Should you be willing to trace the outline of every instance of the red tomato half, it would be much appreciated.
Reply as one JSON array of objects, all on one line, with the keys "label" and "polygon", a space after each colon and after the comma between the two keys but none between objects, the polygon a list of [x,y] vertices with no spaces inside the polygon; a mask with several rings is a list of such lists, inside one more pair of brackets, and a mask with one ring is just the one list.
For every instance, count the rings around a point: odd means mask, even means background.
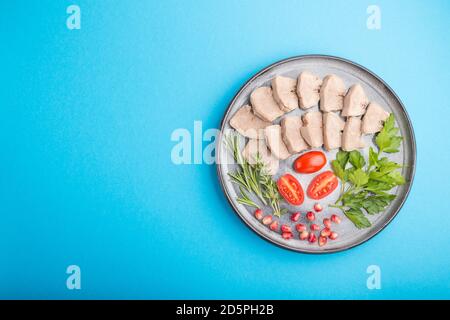
[{"label": "red tomato half", "polygon": [[302,187],[299,182],[295,177],[290,174],[285,174],[278,179],[277,184],[278,189],[283,198],[288,202],[293,205],[301,205],[304,200],[304,192]]},{"label": "red tomato half", "polygon": [[313,179],[308,187],[307,192],[308,197],[316,200],[321,199],[327,196],[331,193],[337,188],[338,184],[338,180],[332,171],[326,171],[316,176],[314,179]]},{"label": "red tomato half", "polygon": [[296,172],[305,174],[312,173],[319,171],[326,163],[326,157],[324,153],[319,151],[310,151],[299,156],[295,161],[293,167]]}]

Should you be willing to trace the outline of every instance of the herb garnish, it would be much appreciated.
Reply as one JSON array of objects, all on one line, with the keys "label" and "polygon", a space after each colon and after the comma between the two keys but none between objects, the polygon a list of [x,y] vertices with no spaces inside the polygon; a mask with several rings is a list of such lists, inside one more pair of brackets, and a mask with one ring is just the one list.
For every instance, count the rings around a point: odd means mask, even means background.
[{"label": "herb garnish", "polygon": [[[334,205],[329,206],[341,209],[346,216],[352,221],[357,228],[366,228],[372,225],[365,215],[365,213],[372,215],[382,212],[394,199],[396,196],[387,192],[395,187],[405,183],[405,179],[397,169],[401,168],[401,165],[381,156],[382,153],[394,153],[398,152],[403,137],[398,135],[399,129],[395,127],[395,120],[392,113],[385,122],[382,129],[375,138],[375,142],[378,148],[378,153],[370,146],[368,164],[360,152],[356,150],[350,152],[340,151],[336,154],[336,159],[332,161],[332,166],[336,175],[341,181],[341,193],[339,198]],[[347,168],[349,162],[351,166]]]},{"label": "herb garnish", "polygon": [[226,136],[225,141],[226,145],[232,153],[235,160],[238,165],[238,169],[233,173],[228,173],[232,182],[238,185],[241,195],[240,197],[236,199],[239,203],[257,208],[261,207],[249,197],[248,193],[252,193],[265,205],[269,204],[272,207],[274,215],[279,217],[286,212],[286,209],[280,207],[281,196],[280,195],[276,184],[268,173],[258,153],[255,160],[256,163],[252,165],[245,159],[242,156],[237,135]]}]

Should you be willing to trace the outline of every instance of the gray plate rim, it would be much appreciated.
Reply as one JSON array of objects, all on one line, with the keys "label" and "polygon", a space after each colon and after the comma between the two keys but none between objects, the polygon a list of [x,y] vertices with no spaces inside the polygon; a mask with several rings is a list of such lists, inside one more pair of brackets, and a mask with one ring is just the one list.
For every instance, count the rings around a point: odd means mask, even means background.
[{"label": "gray plate rim", "polygon": [[259,236],[270,243],[284,249],[295,252],[310,254],[327,254],[340,252],[348,250],[358,246],[370,240],[386,228],[398,214],[409,196],[413,183],[415,175],[417,154],[415,134],[413,129],[411,120],[402,101],[395,92],[383,79],[367,68],[357,63],[345,58],[330,55],[316,54],[310,54],[306,55],[298,55],[283,59],[271,64],[257,72],[246,81],[237,92],[229,103],[221,121],[220,128],[220,132],[223,132],[226,124],[225,119],[227,119],[232,106],[237,98],[245,88],[257,78],[266,72],[277,66],[291,61],[314,58],[318,58],[334,60],[350,64],[366,72],[375,78],[386,87],[398,102],[408,125],[408,129],[411,133],[411,151],[412,153],[411,178],[404,196],[396,210],[392,214],[390,218],[378,229],[373,229],[368,233],[366,238],[333,250],[321,251],[308,250],[287,246],[281,243],[275,242],[257,229],[243,217],[238,209],[231,200],[229,192],[225,187],[224,178],[220,169],[219,153],[217,150],[220,150],[221,139],[217,142],[216,149],[216,168],[221,188],[225,194],[228,202],[237,216],[243,221],[246,226]]}]

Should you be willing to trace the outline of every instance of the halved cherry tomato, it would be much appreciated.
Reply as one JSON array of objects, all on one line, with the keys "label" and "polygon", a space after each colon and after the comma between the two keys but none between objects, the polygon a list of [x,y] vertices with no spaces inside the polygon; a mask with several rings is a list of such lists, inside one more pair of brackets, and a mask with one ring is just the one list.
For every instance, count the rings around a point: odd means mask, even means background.
[{"label": "halved cherry tomato", "polygon": [[338,184],[338,180],[332,171],[325,171],[314,178],[311,182],[308,187],[307,192],[308,197],[316,200],[321,199],[327,196],[331,193],[337,188]]},{"label": "halved cherry tomato", "polygon": [[293,167],[296,172],[305,174],[312,173],[319,171],[326,163],[326,157],[324,153],[319,151],[310,151],[299,156],[295,161]]},{"label": "halved cherry tomato", "polygon": [[278,179],[277,184],[278,189],[280,193],[286,201],[293,205],[301,205],[304,200],[304,192],[302,187],[299,182],[295,177],[290,174],[285,174]]}]

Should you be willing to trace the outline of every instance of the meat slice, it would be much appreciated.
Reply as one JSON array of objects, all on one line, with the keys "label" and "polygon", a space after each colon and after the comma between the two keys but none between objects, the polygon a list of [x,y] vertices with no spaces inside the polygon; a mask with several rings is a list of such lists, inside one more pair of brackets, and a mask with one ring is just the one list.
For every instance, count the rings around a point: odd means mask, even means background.
[{"label": "meat slice", "polygon": [[315,106],[319,102],[320,96],[319,92],[322,84],[322,80],[321,78],[306,71],[299,74],[297,82],[297,96],[298,94],[300,108],[305,109]]},{"label": "meat slice", "polygon": [[285,144],[289,152],[292,154],[298,153],[308,148],[308,146],[301,135],[300,130],[302,125],[302,121],[300,116],[290,116],[284,117],[281,121],[281,127],[282,137]]},{"label": "meat slice", "polygon": [[286,146],[283,141],[281,134],[281,129],[280,125],[272,125],[265,128],[265,134],[266,142],[273,155],[280,160],[284,160],[288,158],[290,154]]},{"label": "meat slice", "polygon": [[382,129],[384,121],[389,117],[390,113],[384,110],[381,106],[374,102],[371,102],[368,107],[366,112],[362,120],[362,134],[372,134],[378,132]]},{"label": "meat slice", "polygon": [[322,128],[322,113],[318,111],[311,111],[313,112],[308,112],[303,115],[303,125],[306,126],[311,126],[318,127]]},{"label": "meat slice", "polygon": [[272,94],[272,89],[269,87],[259,87],[252,92],[250,96],[250,100],[252,105],[254,114],[266,121],[271,122],[285,113],[280,109],[278,104],[275,100]]},{"label": "meat slice", "polygon": [[337,76],[332,74],[333,75],[328,75],[324,78],[323,83],[320,90],[320,109],[325,112],[335,111],[342,110],[343,106],[344,98],[346,91],[345,85],[342,79]]},{"label": "meat slice", "polygon": [[340,116],[334,113],[330,112],[323,113],[323,134],[324,146],[327,151],[341,147],[341,139],[343,128],[344,130],[345,123]]},{"label": "meat slice", "polygon": [[368,99],[364,91],[364,90],[360,84],[356,84],[351,87],[346,95],[344,99],[344,106],[342,112],[342,116],[360,116],[364,114],[369,103]]},{"label": "meat slice", "polygon": [[298,102],[298,98],[296,92],[297,80],[287,77],[280,76],[276,76],[272,81],[272,85],[273,95],[275,100],[278,104],[280,109],[285,112],[289,112],[294,110],[299,107]]},{"label": "meat slice", "polygon": [[279,160],[272,155],[268,148],[264,139],[249,139],[249,140],[242,152],[243,158],[247,160],[251,165],[256,164],[258,156],[260,160],[264,165],[266,169],[268,174],[275,175],[278,170],[279,166]]},{"label": "meat slice", "polygon": [[251,106],[247,105],[244,105],[233,115],[230,121],[230,126],[237,130],[241,134],[246,137],[254,139],[264,139],[264,128],[272,124],[271,123],[263,120],[256,116],[252,111]]},{"label": "meat slice", "polygon": [[320,148],[323,144],[322,121],[322,114],[318,110],[314,112],[308,112],[303,115],[303,125],[300,130],[302,136],[309,146],[316,148]]},{"label": "meat slice", "polygon": [[362,139],[361,128],[361,119],[358,117],[348,117],[346,122],[344,128],[342,136],[342,149],[346,151],[350,151],[361,148],[365,148],[365,144]]}]

